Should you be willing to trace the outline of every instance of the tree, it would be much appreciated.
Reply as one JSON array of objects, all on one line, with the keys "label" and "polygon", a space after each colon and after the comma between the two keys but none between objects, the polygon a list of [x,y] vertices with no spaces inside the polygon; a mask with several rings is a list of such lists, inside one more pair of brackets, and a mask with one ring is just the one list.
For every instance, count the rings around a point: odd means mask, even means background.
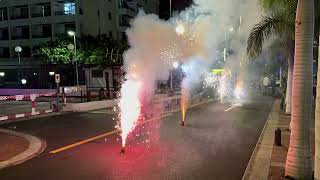
[{"label": "tree", "polygon": [[314,0],[299,0],[298,3],[296,13],[295,40],[295,56],[293,76],[292,104],[291,127],[290,143],[287,156],[285,174],[288,177],[296,179],[312,179],[312,160],[309,136],[310,123],[312,112],[312,97],[313,67],[313,50],[314,28]]},{"label": "tree", "polygon": [[[312,173],[311,156],[309,138],[309,130],[312,107],[312,84],[313,76],[312,71],[313,53],[314,21],[315,15],[319,15],[320,11],[318,2],[315,4],[313,0],[299,0],[296,11],[295,30],[295,49],[293,78],[292,105],[291,128],[290,143],[287,158],[285,175],[290,178],[297,179],[312,179]],[[319,177],[319,163],[315,162],[315,168],[316,172],[315,177]],[[280,3],[280,1],[274,0],[263,0],[266,2],[272,2],[268,4],[275,4],[274,2]],[[317,13],[314,12],[314,7],[317,7]],[[288,1],[282,1],[282,3],[288,3]],[[316,158],[316,161],[320,160]],[[315,130],[317,133],[318,129]],[[315,150],[319,153],[319,151]]]},{"label": "tree", "polygon": [[[77,40],[77,59],[80,64],[97,65],[103,68],[122,63],[122,53],[129,47],[125,41],[121,42],[111,39],[105,35],[102,35],[97,37],[89,36],[83,36]],[[44,59],[49,62],[53,63],[68,64],[73,63],[74,52],[68,49],[68,45],[73,43],[69,37],[62,37],[53,41],[43,44],[36,48],[34,53],[35,55]],[[111,57],[111,53],[114,55]]]},{"label": "tree", "polygon": [[291,113],[291,103],[292,81],[293,63],[294,45],[293,47],[294,39],[294,18],[289,18],[293,15],[291,11],[284,11],[274,10],[270,12],[265,16],[262,16],[262,20],[257,24],[253,28],[248,39],[247,54],[252,58],[254,58],[261,54],[263,45],[265,40],[268,39],[274,35],[278,37],[278,41],[275,43],[273,43],[273,48],[281,49],[286,58],[288,62],[288,72],[286,96],[286,113],[289,114]]},{"label": "tree", "polygon": [[[314,173],[315,180],[319,180],[320,178],[320,131],[319,133],[320,127],[320,94],[318,93],[316,95],[316,101],[315,120],[315,165],[314,170],[315,168],[315,175]],[[318,48],[318,68],[317,77],[320,77],[320,48]],[[317,92],[319,92],[320,92],[320,86],[319,79],[317,79]],[[320,37],[319,35],[319,39],[318,44],[320,41]]]}]

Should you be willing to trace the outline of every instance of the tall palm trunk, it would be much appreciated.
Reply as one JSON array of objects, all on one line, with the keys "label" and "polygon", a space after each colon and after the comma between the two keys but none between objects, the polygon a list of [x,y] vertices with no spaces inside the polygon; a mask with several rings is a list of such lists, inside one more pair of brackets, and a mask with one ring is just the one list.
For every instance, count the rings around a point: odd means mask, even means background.
[{"label": "tall palm trunk", "polygon": [[314,15],[314,0],[298,0],[298,3],[296,15],[295,42],[295,55],[294,62],[292,98],[291,132],[290,139],[290,143],[287,156],[285,174],[288,177],[295,179],[312,179],[312,164],[310,147],[309,136],[310,121],[312,113],[312,100],[313,60]]},{"label": "tall palm trunk", "polygon": [[291,110],[292,106],[291,107],[292,91],[292,84],[293,68],[293,60],[290,56],[288,59],[288,75],[287,80],[286,97],[286,109],[285,113],[287,114],[291,114]]},{"label": "tall palm trunk", "polygon": [[[317,92],[320,92],[320,53],[320,45],[318,48],[319,53],[318,54],[318,63],[317,82],[317,89],[316,102],[315,121],[315,169],[315,180],[320,180],[320,93]],[[320,35],[319,37],[319,43],[320,41]]]}]

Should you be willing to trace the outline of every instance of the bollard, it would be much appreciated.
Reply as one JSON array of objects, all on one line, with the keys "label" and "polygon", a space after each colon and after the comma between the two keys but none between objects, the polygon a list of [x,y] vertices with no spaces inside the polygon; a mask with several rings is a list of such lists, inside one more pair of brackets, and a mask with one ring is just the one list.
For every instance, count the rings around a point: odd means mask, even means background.
[{"label": "bollard", "polygon": [[99,100],[103,100],[104,98],[104,89],[102,88],[100,88],[99,93]]},{"label": "bollard", "polygon": [[284,109],[285,98],[282,96],[281,101],[281,105],[280,103],[281,109]]},{"label": "bollard", "polygon": [[278,127],[275,131],[275,137],[274,141],[276,146],[281,146],[281,131]]},{"label": "bollard", "polygon": [[88,90],[87,93],[87,102],[90,102],[91,100],[91,91]]}]

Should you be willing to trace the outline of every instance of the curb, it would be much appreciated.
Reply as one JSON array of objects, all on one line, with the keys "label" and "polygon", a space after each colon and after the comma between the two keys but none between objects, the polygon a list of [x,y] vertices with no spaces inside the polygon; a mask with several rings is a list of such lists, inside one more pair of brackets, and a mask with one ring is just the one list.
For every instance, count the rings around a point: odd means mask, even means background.
[{"label": "curb", "polygon": [[271,112],[270,112],[267,120],[265,124],[258,140],[253,151],[247,166],[244,174],[242,178],[242,180],[257,180],[255,179],[263,180],[267,180],[268,178],[271,160],[272,150],[273,150],[274,138],[274,130],[278,123],[280,107],[280,100],[276,99],[272,106]]},{"label": "curb", "polygon": [[0,132],[24,138],[25,139],[29,142],[29,146],[28,149],[21,153],[17,155],[16,156],[4,161],[0,161],[0,170],[8,167],[17,165],[22,163],[40,154],[44,151],[46,147],[46,143],[45,141],[38,138],[30,135],[17,132],[9,130],[4,129],[0,129]]}]

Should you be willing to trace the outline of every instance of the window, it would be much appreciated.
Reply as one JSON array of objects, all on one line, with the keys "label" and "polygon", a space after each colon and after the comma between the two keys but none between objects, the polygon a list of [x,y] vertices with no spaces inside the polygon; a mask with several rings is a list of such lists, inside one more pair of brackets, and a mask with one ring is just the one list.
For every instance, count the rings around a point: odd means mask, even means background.
[{"label": "window", "polygon": [[111,20],[112,19],[112,15],[109,11],[108,15],[108,19]]},{"label": "window", "polygon": [[0,58],[9,58],[10,56],[10,51],[9,47],[0,47]]},{"label": "window", "polygon": [[103,78],[103,70],[92,70],[92,78]]},{"label": "window", "polygon": [[31,8],[31,17],[43,17],[50,16],[51,14],[51,7],[50,3],[41,3],[43,4],[39,4],[31,5],[30,10]]},{"label": "window", "polygon": [[127,36],[125,32],[120,33],[122,34],[122,40],[125,41],[127,40]]},{"label": "window", "polygon": [[65,3],[64,6],[64,14],[67,15],[71,14],[75,14],[75,3]]},{"label": "window", "polygon": [[8,20],[7,8],[1,8],[0,11],[0,21],[4,21]]},{"label": "window", "polygon": [[10,15],[11,19],[25,19],[29,17],[29,13],[28,6],[14,6],[16,7],[11,7],[10,10]]},{"label": "window", "polygon": [[9,32],[8,28],[0,28],[0,40],[9,40]]},{"label": "window", "polygon": [[32,26],[31,33],[32,31],[32,38],[45,38],[50,37],[52,36],[52,32],[51,25],[49,24],[46,24],[42,25],[36,25]]},{"label": "window", "polygon": [[29,39],[29,34],[30,36],[29,31],[30,33],[29,26],[15,26],[17,27],[12,27],[11,30],[11,39],[15,40],[20,39]]}]

